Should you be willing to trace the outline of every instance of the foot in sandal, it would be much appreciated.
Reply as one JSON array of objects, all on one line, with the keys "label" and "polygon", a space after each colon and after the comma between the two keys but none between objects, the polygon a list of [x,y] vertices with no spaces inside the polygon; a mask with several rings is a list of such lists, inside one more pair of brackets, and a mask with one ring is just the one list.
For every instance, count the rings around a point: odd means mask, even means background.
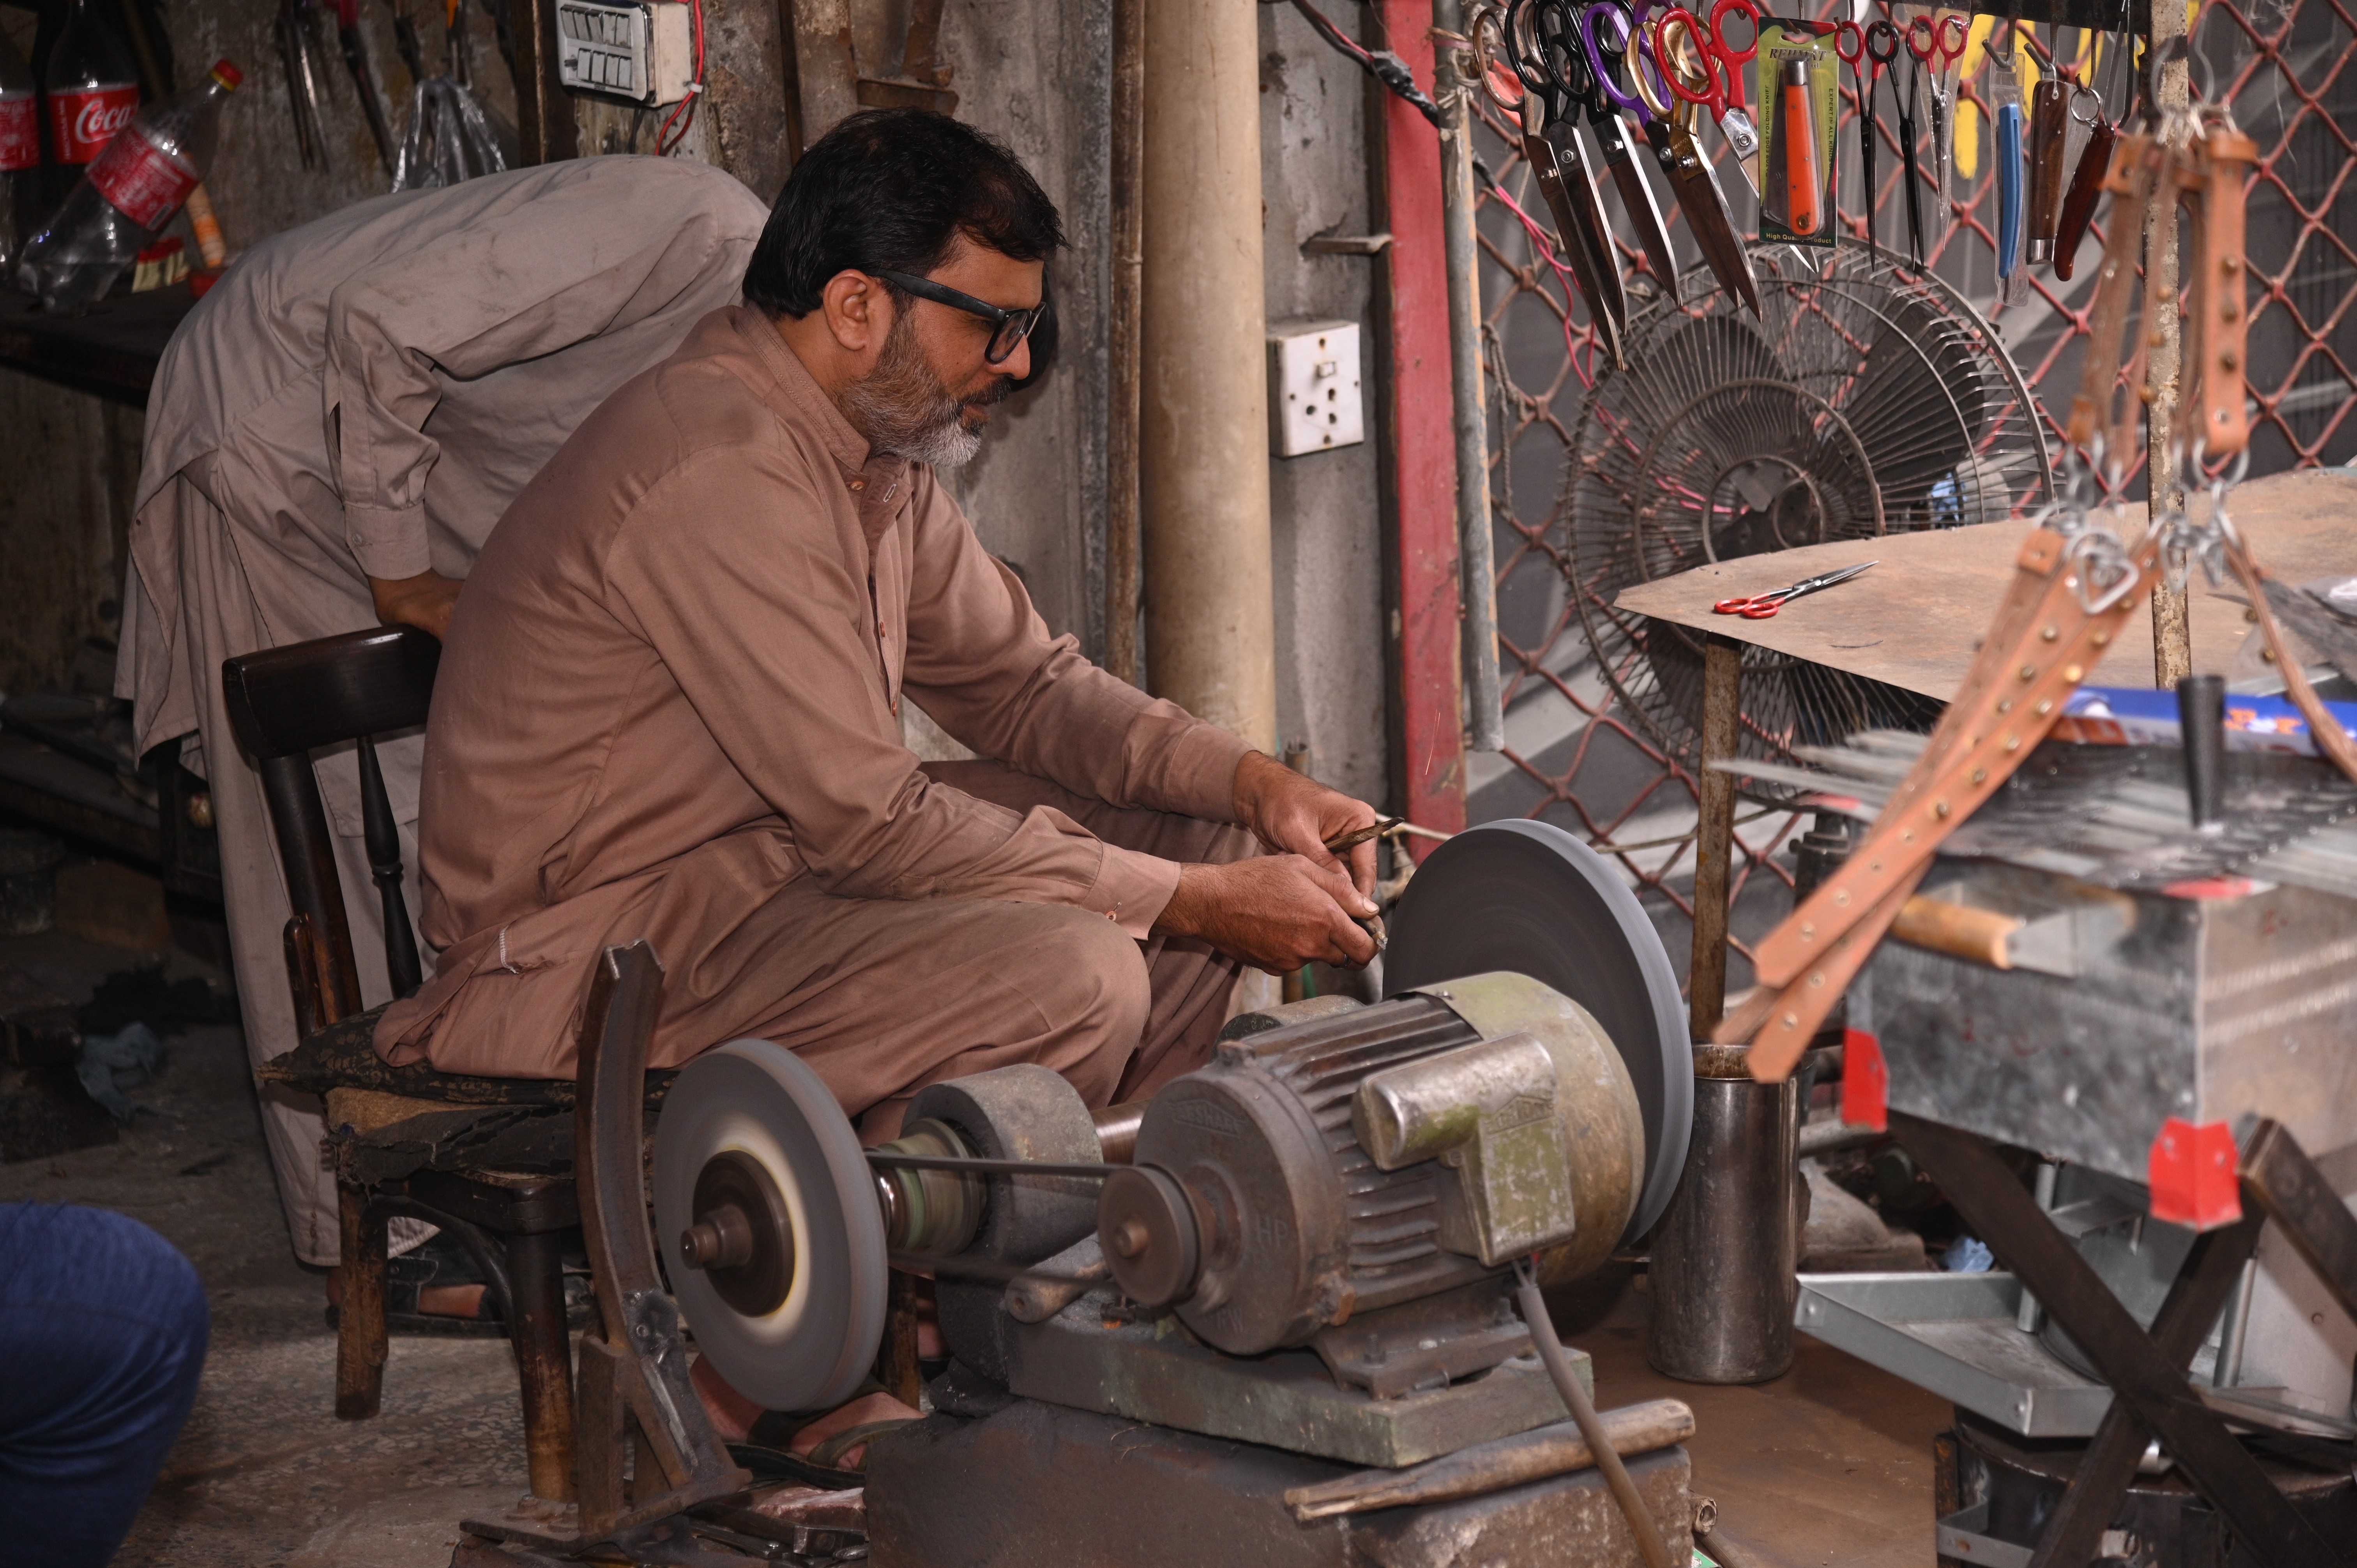
[{"label": "foot in sandal", "polygon": [[920,1412],[871,1382],[834,1411],[815,1415],[768,1412],[730,1387],[706,1360],[699,1359],[692,1369],[692,1380],[719,1435],[726,1442],[780,1449],[824,1470],[842,1473],[854,1484],[865,1466],[867,1444],[883,1434],[920,1418]]}]

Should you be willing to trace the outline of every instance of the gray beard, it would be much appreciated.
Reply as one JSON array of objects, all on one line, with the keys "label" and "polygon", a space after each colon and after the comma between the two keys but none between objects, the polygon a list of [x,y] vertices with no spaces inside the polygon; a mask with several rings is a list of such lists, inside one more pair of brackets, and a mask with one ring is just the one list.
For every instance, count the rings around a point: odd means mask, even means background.
[{"label": "gray beard", "polygon": [[[937,378],[916,344],[911,315],[905,309],[895,322],[874,372],[844,390],[839,403],[846,418],[876,451],[944,469],[964,464],[977,453],[982,432],[963,423],[964,404]],[[1002,378],[996,392],[1003,396],[1006,383]]]}]

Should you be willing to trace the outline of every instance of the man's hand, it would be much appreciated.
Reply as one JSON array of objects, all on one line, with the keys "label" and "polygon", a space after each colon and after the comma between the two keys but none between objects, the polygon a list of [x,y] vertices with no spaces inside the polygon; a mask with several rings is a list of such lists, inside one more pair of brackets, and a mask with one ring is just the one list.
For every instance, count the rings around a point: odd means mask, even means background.
[{"label": "man's hand", "polygon": [[1313,961],[1361,968],[1378,951],[1372,939],[1351,917],[1372,917],[1377,907],[1353,886],[1330,854],[1328,866],[1316,865],[1301,855],[1280,854],[1222,865],[1182,865],[1178,886],[1154,928],[1157,932],[1199,937],[1222,951],[1271,973],[1288,973]]},{"label": "man's hand", "polygon": [[441,639],[446,637],[463,580],[448,579],[430,570],[404,579],[369,579],[375,611],[382,624],[413,626]]},{"label": "man's hand", "polygon": [[1299,855],[1318,866],[1348,878],[1361,895],[1372,893],[1377,859],[1373,840],[1350,849],[1347,862],[1324,848],[1326,843],[1353,831],[1372,825],[1380,820],[1372,807],[1326,787],[1255,750],[1246,754],[1238,766],[1234,780],[1236,820],[1274,853]]}]

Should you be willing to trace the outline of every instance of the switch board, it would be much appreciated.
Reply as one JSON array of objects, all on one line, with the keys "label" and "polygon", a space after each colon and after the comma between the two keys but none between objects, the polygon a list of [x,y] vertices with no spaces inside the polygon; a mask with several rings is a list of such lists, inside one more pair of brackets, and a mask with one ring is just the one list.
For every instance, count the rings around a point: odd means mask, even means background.
[{"label": "switch board", "polygon": [[1359,325],[1347,320],[1274,323],[1269,328],[1269,414],[1273,454],[1287,457],[1361,443],[1364,439]]},{"label": "switch board", "polygon": [[676,0],[639,0],[613,5],[601,0],[558,0],[556,14],[560,83],[567,90],[617,98],[649,108],[683,99],[694,74],[690,6]]}]

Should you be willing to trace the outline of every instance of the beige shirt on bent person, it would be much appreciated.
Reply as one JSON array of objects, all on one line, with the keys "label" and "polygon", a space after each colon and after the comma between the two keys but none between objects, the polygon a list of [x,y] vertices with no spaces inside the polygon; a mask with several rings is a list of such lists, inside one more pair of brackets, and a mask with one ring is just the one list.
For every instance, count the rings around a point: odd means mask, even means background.
[{"label": "beige shirt on bent person", "polygon": [[[644,935],[675,973],[736,928],[735,913],[803,874],[846,898],[1049,901],[1101,912],[1142,939],[1176,888],[1176,864],[1107,844],[1046,806],[1020,814],[929,780],[899,737],[899,703],[909,699],[974,751],[1104,801],[1230,822],[1243,741],[1105,673],[1047,627],[926,467],[872,453],[758,310],[744,306],[708,316],[669,360],[622,387],[588,419],[517,499],[475,564],[444,654],[427,738],[421,810],[425,935],[443,951],[435,980],[382,1020],[377,1045],[395,1063],[426,1058],[444,1071],[569,1076],[575,1021],[596,951]],[[433,1030],[436,1020],[478,980],[510,993],[495,1028]],[[671,1065],[716,1043],[657,1036],[654,1064]]]}]

